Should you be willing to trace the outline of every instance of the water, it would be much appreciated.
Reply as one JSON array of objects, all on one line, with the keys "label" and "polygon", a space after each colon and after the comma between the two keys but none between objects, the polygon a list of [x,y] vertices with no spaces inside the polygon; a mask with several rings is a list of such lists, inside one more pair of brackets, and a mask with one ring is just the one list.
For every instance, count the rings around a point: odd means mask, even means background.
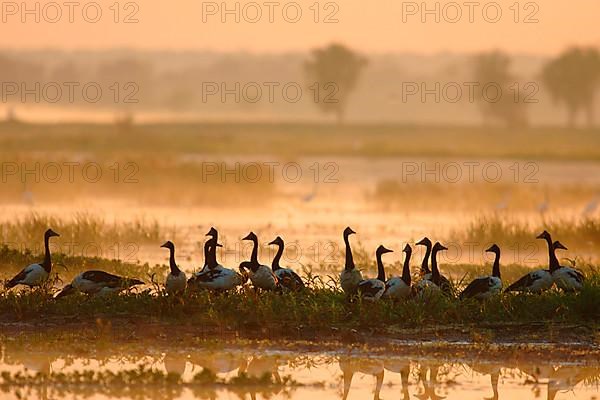
[{"label": "water", "polygon": [[[485,352],[474,353],[467,357],[451,359],[433,354],[409,357],[391,352],[370,352],[365,348],[346,348],[324,351],[279,348],[262,345],[174,347],[165,348],[157,345],[121,344],[101,341],[93,343],[83,339],[64,346],[41,347],[39,352],[31,342],[20,345],[5,340],[0,365],[0,398],[7,399],[25,398],[30,399],[144,399],[290,399],[313,400],[317,397],[323,399],[409,399],[422,400],[461,399],[597,399],[599,390],[600,366],[568,361],[538,360],[534,357],[518,357],[508,348],[493,357],[499,361],[487,360]],[[6,375],[18,372],[29,377],[39,374],[39,380],[8,384]],[[204,383],[195,378],[207,369],[217,374],[217,383]],[[80,378],[75,384],[73,377],[75,372],[97,374],[95,378]],[[147,371],[133,380],[127,371],[139,371],[142,366]],[[251,382],[238,380],[241,375],[253,378]],[[150,371],[158,372],[158,378],[150,378]]]}]

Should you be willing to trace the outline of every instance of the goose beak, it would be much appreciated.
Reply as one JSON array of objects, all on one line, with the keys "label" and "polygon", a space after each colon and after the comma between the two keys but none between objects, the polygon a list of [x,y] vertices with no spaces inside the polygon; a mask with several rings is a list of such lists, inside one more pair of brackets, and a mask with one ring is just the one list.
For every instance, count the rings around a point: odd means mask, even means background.
[{"label": "goose beak", "polygon": [[495,252],[495,248],[492,244],[492,246],[485,250],[485,252]]},{"label": "goose beak", "polygon": [[556,249],[568,250],[568,248],[561,243],[560,242],[556,242],[554,248],[555,246],[555,250]]},{"label": "goose beak", "polygon": [[169,242],[165,243],[159,247],[163,248],[168,248],[168,243]]},{"label": "goose beak", "polygon": [[424,238],[418,242],[415,243],[415,245],[427,245],[428,243],[428,239],[426,238]]},{"label": "goose beak", "polygon": [[252,240],[252,233],[249,234],[243,238],[241,239],[244,240]]},{"label": "goose beak", "polygon": [[217,242],[216,247],[223,247],[223,245],[218,243]]}]

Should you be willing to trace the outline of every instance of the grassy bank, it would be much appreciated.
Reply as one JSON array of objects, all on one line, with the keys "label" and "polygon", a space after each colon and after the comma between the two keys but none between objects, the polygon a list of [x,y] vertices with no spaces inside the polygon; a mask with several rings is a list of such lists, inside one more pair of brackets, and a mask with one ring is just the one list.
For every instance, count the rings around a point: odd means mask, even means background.
[{"label": "grassy bank", "polygon": [[248,329],[269,328],[293,331],[304,329],[318,330],[336,328],[375,330],[455,324],[548,322],[553,323],[578,323],[596,327],[600,321],[600,274],[590,276],[583,290],[577,294],[566,294],[556,291],[551,291],[542,295],[502,295],[482,303],[475,301],[461,301],[438,295],[398,302],[384,301],[373,303],[358,301],[350,304],[342,293],[316,282],[306,291],[299,293],[262,293],[258,295],[247,286],[237,292],[219,295],[206,292],[191,294],[178,298],[152,294],[149,290],[105,298],[89,298],[78,295],[57,300],[53,299],[51,294],[40,291],[18,293],[14,291],[0,293],[0,321],[40,321],[54,317],[92,321],[100,317],[130,317],[136,319],[193,324],[200,326],[227,329]]}]

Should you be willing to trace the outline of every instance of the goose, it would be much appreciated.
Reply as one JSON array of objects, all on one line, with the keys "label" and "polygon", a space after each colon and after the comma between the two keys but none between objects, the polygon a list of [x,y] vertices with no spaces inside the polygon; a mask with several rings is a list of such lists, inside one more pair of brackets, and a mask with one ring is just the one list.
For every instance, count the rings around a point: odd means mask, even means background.
[{"label": "goose", "polygon": [[274,240],[269,243],[269,245],[277,245],[278,249],[276,254],[272,262],[272,270],[276,276],[281,285],[285,288],[292,290],[297,290],[302,289],[305,287],[304,283],[299,275],[292,270],[288,268],[282,268],[279,263],[284,250],[284,243],[283,239],[279,235]]},{"label": "goose", "polygon": [[384,266],[381,258],[383,254],[393,252],[393,250],[388,249],[381,245],[376,249],[376,256],[378,272],[377,278],[364,280],[359,283],[357,290],[360,295],[364,300],[373,301],[379,300],[382,296],[386,289],[386,283]]},{"label": "goose", "polygon": [[49,247],[49,239],[52,237],[59,237],[60,235],[49,228],[44,235],[45,254],[43,262],[30,265],[26,267],[5,284],[6,289],[10,289],[18,285],[24,285],[30,287],[38,287],[46,283],[50,275],[52,268],[51,254]]},{"label": "goose", "polygon": [[582,273],[574,268],[570,267],[561,266],[555,254],[555,249],[560,249],[567,250],[567,248],[558,241],[553,242],[550,234],[545,230],[535,238],[546,240],[548,246],[550,271],[553,281],[557,287],[566,292],[578,291],[582,289],[585,277]]},{"label": "goose", "polygon": [[420,292],[424,290],[431,290],[436,291],[440,290],[447,295],[453,295],[453,290],[449,281],[440,274],[437,263],[437,252],[449,249],[438,242],[437,242],[432,246],[431,257],[431,274],[429,280],[427,275],[419,281],[416,287],[417,292]]},{"label": "goose", "polygon": [[170,253],[169,263],[170,267],[170,272],[166,278],[165,287],[167,294],[176,294],[181,293],[185,290],[187,282],[187,278],[185,273],[179,269],[176,263],[175,258],[175,245],[170,241],[168,241],[160,247],[169,249]]},{"label": "goose", "polygon": [[141,281],[136,279],[122,277],[98,270],[88,270],[77,275],[70,284],[67,285],[54,297],[59,298],[78,292],[90,295],[104,296],[110,294],[115,294],[123,290],[128,289],[134,286],[145,284]]},{"label": "goose", "polygon": [[204,246],[205,260],[205,267],[199,272],[195,274],[189,279],[187,283],[189,288],[201,288],[216,291],[227,291],[245,283],[246,278],[234,270],[225,267],[219,264],[216,259],[216,247],[223,247],[212,238],[207,241]]},{"label": "goose", "polygon": [[504,292],[510,292],[514,291],[519,292],[534,293],[538,294],[551,288],[554,283],[554,280],[552,272],[559,268],[560,268],[558,261],[553,250],[556,248],[564,248],[560,242],[555,242],[551,245],[552,250],[549,249],[549,269],[540,269],[532,271],[522,277],[507,288]]},{"label": "goose", "polygon": [[382,297],[396,299],[403,299],[408,298],[411,294],[411,284],[410,261],[412,252],[412,248],[407,244],[402,251],[406,253],[406,256],[404,262],[402,276],[400,277],[393,277],[386,282],[386,289]]},{"label": "goose", "polygon": [[205,263],[202,269],[199,273],[204,272],[207,267],[213,269],[222,267],[216,260],[216,250],[215,248],[214,260],[210,261],[212,253],[208,251],[208,247],[212,243],[217,243],[217,247],[222,247],[222,245],[218,243],[218,232],[213,226],[205,236],[212,237],[205,244],[204,252],[205,254]]},{"label": "goose", "polygon": [[340,281],[343,291],[348,295],[352,295],[356,293],[359,284],[363,279],[361,272],[356,267],[354,263],[351,248],[349,242],[349,236],[356,233],[349,226],[343,231],[343,236],[345,244],[345,267],[340,276]]},{"label": "goose", "polygon": [[[422,263],[420,271],[421,279],[431,281],[432,272],[429,268],[428,264],[429,260],[432,250],[433,245],[431,241],[428,237],[425,237],[420,241],[414,244],[418,245],[425,246],[426,250]],[[444,276],[440,274],[440,277],[443,287],[452,288],[450,281]]]},{"label": "goose", "polygon": [[254,287],[258,289],[271,290],[279,289],[279,283],[278,279],[272,270],[268,266],[260,264],[258,260],[258,237],[251,231],[247,236],[242,239],[243,240],[253,241],[253,248],[250,261],[244,261],[239,265],[240,271],[249,271],[249,277]]},{"label": "goose", "polygon": [[492,275],[480,277],[475,279],[460,293],[459,299],[474,298],[481,301],[501,292],[502,288],[502,283],[500,271],[500,248],[495,244],[494,244],[486,250],[486,252],[490,252],[495,254],[495,258],[492,269]]}]

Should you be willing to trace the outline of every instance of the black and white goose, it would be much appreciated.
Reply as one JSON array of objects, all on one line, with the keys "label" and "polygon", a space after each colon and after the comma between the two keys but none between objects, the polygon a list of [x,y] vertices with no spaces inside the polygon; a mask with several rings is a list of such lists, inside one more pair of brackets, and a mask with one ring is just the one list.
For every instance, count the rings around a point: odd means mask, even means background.
[{"label": "black and white goose", "polygon": [[144,284],[144,282],[136,279],[123,277],[111,274],[103,271],[94,270],[90,270],[81,273],[74,278],[71,283],[65,286],[56,296],[57,299],[74,293],[79,292],[89,295],[106,296],[104,295],[115,294],[134,286]]},{"label": "black and white goose", "polygon": [[225,267],[218,263],[216,257],[216,251],[217,247],[222,247],[222,245],[217,243],[213,237],[206,242],[204,246],[205,264],[204,269],[195,274],[187,282],[189,288],[198,288],[221,292],[230,290],[246,282],[246,278],[236,271]]},{"label": "black and white goose", "polygon": [[12,288],[18,285],[23,285],[31,287],[36,287],[41,286],[46,283],[50,275],[52,268],[51,254],[49,247],[49,239],[52,237],[57,237],[61,235],[48,228],[44,235],[45,254],[44,259],[41,263],[32,264],[26,267],[5,284],[6,289]]},{"label": "black and white goose", "polygon": [[[523,276],[505,289],[506,292],[540,293],[550,289],[554,283],[551,271],[555,270],[558,265],[558,261],[552,250],[549,250],[549,269],[540,269],[532,271]],[[553,245],[549,246],[553,248]]]},{"label": "black and white goose", "polygon": [[279,289],[280,288],[278,279],[272,270],[268,266],[260,264],[258,260],[258,238],[253,232],[251,232],[241,240],[248,240],[253,242],[253,248],[250,260],[241,263],[239,267],[241,271],[247,271],[250,279],[254,287],[258,289],[271,290]]},{"label": "black and white goose", "polygon": [[[428,237],[425,237],[420,241],[414,244],[417,245],[426,246],[426,251],[422,261],[420,272],[421,278],[422,279],[431,281],[432,276],[432,272],[429,268],[429,259],[431,255],[433,245],[431,241]],[[450,281],[444,276],[440,274],[441,287],[452,288]]]},{"label": "black and white goose", "polygon": [[495,254],[495,258],[492,269],[492,275],[480,277],[472,281],[460,294],[460,299],[473,298],[480,300],[486,299],[501,292],[502,288],[502,283],[500,269],[500,249],[495,243],[485,251],[490,252]]},{"label": "black and white goose", "polygon": [[444,294],[451,295],[454,293],[451,285],[447,279],[443,279],[439,271],[437,261],[437,252],[446,250],[448,248],[437,242],[432,246],[431,257],[431,274],[430,279],[422,279],[417,283],[416,288],[417,292],[432,291],[430,290],[437,291],[441,290]]},{"label": "black and white goose", "polygon": [[305,287],[304,283],[299,275],[295,273],[292,269],[280,267],[280,260],[283,254],[284,250],[284,242],[281,237],[277,236],[269,245],[277,245],[278,249],[276,254],[272,262],[272,270],[276,276],[281,286],[287,289],[292,290],[299,290]]},{"label": "black and white goose", "polygon": [[382,255],[393,251],[384,247],[382,244],[376,249],[376,256],[378,272],[377,278],[364,280],[359,283],[357,290],[359,294],[364,300],[373,301],[379,300],[382,296],[386,289],[385,271],[382,260]]},{"label": "black and white goose", "polygon": [[184,292],[186,288],[187,280],[186,274],[180,270],[176,263],[175,258],[175,245],[170,241],[168,241],[160,247],[169,249],[170,253],[169,264],[170,268],[170,272],[167,276],[165,283],[165,289],[168,294],[178,294]]},{"label": "black and white goose", "polygon": [[356,233],[349,227],[344,230],[343,235],[345,246],[345,266],[340,275],[340,281],[343,291],[348,295],[352,295],[356,293],[359,284],[363,279],[361,272],[355,266],[351,249],[349,242],[349,236]]},{"label": "black and white goose", "polygon": [[411,283],[410,260],[412,252],[412,248],[407,244],[402,251],[406,254],[404,262],[402,276],[390,278],[386,283],[386,289],[382,297],[394,299],[407,299],[411,294]]},{"label": "black and white goose", "polygon": [[537,239],[542,239],[546,241],[549,251],[549,257],[550,271],[553,281],[557,287],[566,292],[578,291],[582,289],[585,280],[585,276],[581,272],[576,269],[571,267],[561,266],[556,256],[555,251],[557,249],[567,250],[567,248],[558,241],[553,242],[550,234],[544,230],[541,234],[537,236]]}]

